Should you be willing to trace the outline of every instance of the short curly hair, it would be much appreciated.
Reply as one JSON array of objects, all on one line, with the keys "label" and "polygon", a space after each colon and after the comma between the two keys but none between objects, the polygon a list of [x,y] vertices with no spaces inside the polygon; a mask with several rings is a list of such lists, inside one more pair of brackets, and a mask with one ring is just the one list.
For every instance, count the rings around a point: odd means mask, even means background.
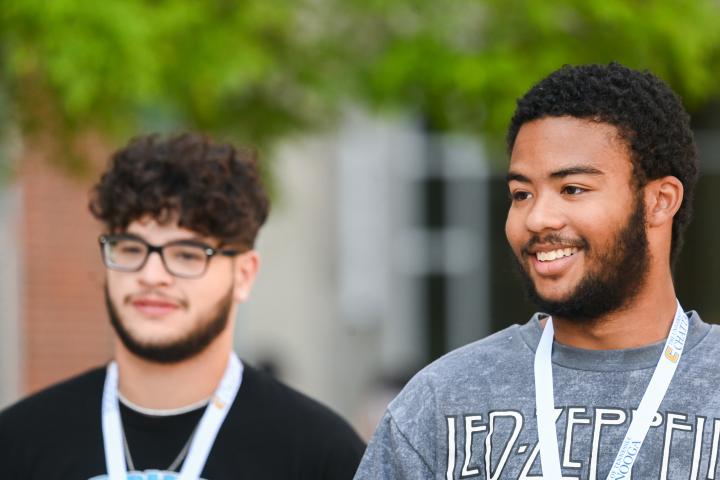
[{"label": "short curly hair", "polygon": [[567,116],[607,123],[615,126],[630,150],[634,176],[638,187],[643,187],[648,181],[666,176],[676,176],[684,186],[684,196],[680,207],[673,220],[672,232],[671,265],[675,263],[682,247],[684,232],[691,220],[693,196],[699,173],[696,147],[690,125],[690,118],[678,96],[660,79],[648,71],[637,71],[614,62],[607,65],[564,66],[539,82],[517,101],[517,108],[510,124],[507,135],[508,152],[512,151],[518,132],[523,124],[540,118]]},{"label": "short curly hair", "polygon": [[132,221],[148,216],[163,223],[177,219],[179,226],[192,230],[202,235],[218,239],[222,245],[235,245],[244,249],[253,248],[258,231],[268,216],[269,201],[259,173],[256,155],[248,150],[240,150],[228,144],[218,144],[202,134],[184,133],[164,138],[156,134],[135,137],[111,157],[108,168],[92,191],[89,206],[90,211],[111,232],[124,231]]}]

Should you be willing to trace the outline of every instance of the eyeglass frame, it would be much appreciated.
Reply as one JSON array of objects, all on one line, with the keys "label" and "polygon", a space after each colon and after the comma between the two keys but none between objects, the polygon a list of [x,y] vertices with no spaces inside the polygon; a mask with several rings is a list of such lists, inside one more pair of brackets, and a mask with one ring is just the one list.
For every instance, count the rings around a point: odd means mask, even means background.
[{"label": "eyeglass frame", "polygon": [[[218,255],[234,257],[244,252],[240,249],[224,248],[219,247],[215,248],[202,242],[191,239],[181,239],[168,242],[162,245],[151,244],[141,237],[133,234],[125,233],[119,234],[106,234],[100,235],[98,239],[102,258],[104,265],[109,269],[117,271],[130,273],[137,272],[143,269],[152,253],[158,253],[166,272],[175,277],[190,279],[200,278],[206,273],[211,259]],[[194,246],[202,248],[206,256],[204,267],[200,273],[192,275],[181,275],[174,272],[167,265],[164,254],[164,248],[175,245],[185,245]],[[111,241],[125,239],[137,241],[143,244],[147,247],[147,252],[142,262],[136,268],[123,268],[116,265],[110,265],[106,256],[105,246]]]}]

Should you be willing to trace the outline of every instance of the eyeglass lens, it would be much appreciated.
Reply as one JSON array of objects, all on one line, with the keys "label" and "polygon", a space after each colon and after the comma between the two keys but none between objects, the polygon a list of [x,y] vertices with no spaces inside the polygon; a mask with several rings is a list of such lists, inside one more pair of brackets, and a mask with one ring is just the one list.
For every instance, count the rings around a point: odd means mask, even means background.
[{"label": "eyeglass lens", "polygon": [[[202,274],[205,270],[208,258],[204,248],[198,245],[177,243],[164,245],[161,249],[164,265],[170,273],[179,276],[192,276]],[[136,271],[143,266],[149,253],[149,246],[138,239],[124,238],[110,239],[104,244],[105,250],[105,257],[108,267],[128,271]]]}]

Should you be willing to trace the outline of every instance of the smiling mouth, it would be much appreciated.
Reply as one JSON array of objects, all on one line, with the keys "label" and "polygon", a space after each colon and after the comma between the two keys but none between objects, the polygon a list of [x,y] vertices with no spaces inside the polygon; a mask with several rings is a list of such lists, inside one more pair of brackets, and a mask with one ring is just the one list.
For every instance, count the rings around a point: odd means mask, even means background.
[{"label": "smiling mouth", "polygon": [[547,251],[538,251],[534,254],[538,261],[543,262],[548,262],[575,255],[579,250],[577,247],[568,247]]}]

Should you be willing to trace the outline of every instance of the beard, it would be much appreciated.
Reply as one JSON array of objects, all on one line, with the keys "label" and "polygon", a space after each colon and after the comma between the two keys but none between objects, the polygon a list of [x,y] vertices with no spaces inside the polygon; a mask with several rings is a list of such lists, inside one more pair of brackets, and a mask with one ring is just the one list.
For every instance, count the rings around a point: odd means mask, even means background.
[{"label": "beard", "polygon": [[120,315],[109,294],[107,283],[104,288],[105,303],[111,324],[124,346],[131,352],[139,357],[153,362],[167,364],[180,362],[196,355],[204,350],[220,335],[227,325],[233,300],[232,294],[233,288],[229,289],[228,293],[216,304],[209,314],[199,319],[194,328],[183,336],[175,340],[163,343],[142,341],[135,336],[126,328]]},{"label": "beard", "polygon": [[[634,209],[625,225],[618,231],[614,242],[603,251],[592,251],[587,240],[581,239],[572,243],[582,247],[587,259],[594,257],[595,268],[591,267],[573,290],[564,299],[554,300],[546,298],[539,294],[528,272],[528,266],[522,264],[516,256],[512,255],[524,285],[528,298],[542,311],[551,315],[578,322],[593,322],[604,315],[621,310],[637,295],[644,283],[648,272],[650,259],[645,222],[645,212],[642,197],[635,198]],[[555,236],[550,235],[541,240],[548,243],[561,243]],[[541,241],[539,237],[533,237],[522,251],[532,245]]]}]

